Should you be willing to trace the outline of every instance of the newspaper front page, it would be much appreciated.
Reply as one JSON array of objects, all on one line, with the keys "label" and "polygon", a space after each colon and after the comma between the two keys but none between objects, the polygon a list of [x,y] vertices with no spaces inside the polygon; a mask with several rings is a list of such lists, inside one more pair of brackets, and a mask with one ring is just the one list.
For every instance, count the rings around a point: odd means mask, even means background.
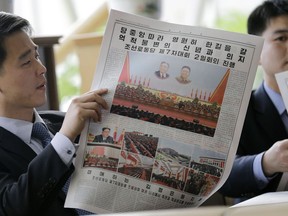
[{"label": "newspaper front page", "polygon": [[123,212],[175,208],[198,207],[224,183],[230,171],[235,155],[264,39],[259,37],[200,27],[196,27],[173,24],[111,10],[102,45],[101,52],[91,89],[108,88],[109,92],[105,97],[110,110],[102,110],[102,119],[100,123],[89,121],[81,135],[75,165],[76,169],[71,182],[65,206],[82,208],[97,213]]}]

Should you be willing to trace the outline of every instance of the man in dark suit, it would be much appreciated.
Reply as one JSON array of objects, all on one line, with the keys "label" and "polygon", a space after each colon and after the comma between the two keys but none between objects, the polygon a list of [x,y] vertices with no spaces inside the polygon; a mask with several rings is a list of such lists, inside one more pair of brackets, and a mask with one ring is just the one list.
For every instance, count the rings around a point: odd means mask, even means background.
[{"label": "man in dark suit", "polygon": [[158,71],[155,71],[156,78],[157,77],[160,79],[165,79],[169,77],[169,74],[167,73],[169,68],[169,64],[167,62],[163,61],[160,63],[160,66]]},{"label": "man in dark suit", "polygon": [[[72,160],[76,152],[74,141],[84,127],[85,121],[90,118],[98,122],[101,118],[101,107],[107,108],[107,104],[100,95],[107,93],[107,88],[88,93],[74,99],[71,103],[65,116],[49,114],[40,116],[34,108],[44,104],[46,100],[46,81],[45,77],[46,69],[39,58],[37,47],[30,38],[31,27],[28,21],[18,16],[0,12],[0,135],[0,216],[33,215],[78,215],[74,209],[64,209],[65,195],[61,189],[74,170]],[[46,147],[42,146],[44,140],[31,135],[36,122],[41,124],[47,134],[49,128],[52,140]]]},{"label": "man in dark suit", "polygon": [[245,120],[235,161],[230,175],[220,191],[227,196],[238,197],[240,201],[266,192],[276,191],[283,172],[288,172],[288,123],[285,127],[287,112],[274,74],[288,70],[288,0],[273,0],[264,2],[251,13],[248,19],[248,33],[264,37],[264,44],[260,59],[260,63],[264,72],[264,81],[258,89],[252,92]]},{"label": "man in dark suit", "polygon": [[96,135],[93,141],[94,142],[109,143],[113,144],[114,143],[113,138],[109,135],[110,133],[110,128],[106,127],[103,127],[102,130],[102,134]]}]

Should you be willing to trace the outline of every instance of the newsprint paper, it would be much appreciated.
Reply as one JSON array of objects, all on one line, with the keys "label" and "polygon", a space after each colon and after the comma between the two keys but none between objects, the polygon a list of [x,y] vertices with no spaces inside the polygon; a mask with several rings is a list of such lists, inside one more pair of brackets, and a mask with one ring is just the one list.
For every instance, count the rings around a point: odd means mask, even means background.
[{"label": "newsprint paper", "polygon": [[91,89],[108,88],[109,92],[105,97],[110,110],[102,110],[102,119],[101,123],[88,122],[80,138],[80,144],[75,162],[76,169],[71,182],[65,206],[82,208],[97,213],[123,212],[160,209],[195,207],[199,206],[223,184],[229,174],[235,155],[263,43],[260,37],[205,28],[172,24],[117,11],[111,10],[105,33],[100,56]]},{"label": "newsprint paper", "polygon": [[[275,77],[281,93],[282,98],[283,98],[286,110],[287,113],[288,109],[288,71],[283,71],[285,72],[282,72],[275,74]],[[288,189],[288,172],[285,172],[283,173],[278,186],[277,191],[287,191]]]}]

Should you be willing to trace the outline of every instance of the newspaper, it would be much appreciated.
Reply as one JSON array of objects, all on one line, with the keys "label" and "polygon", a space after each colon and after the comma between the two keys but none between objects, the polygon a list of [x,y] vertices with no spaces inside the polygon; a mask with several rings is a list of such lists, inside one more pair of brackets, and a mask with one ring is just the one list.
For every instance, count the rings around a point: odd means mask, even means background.
[{"label": "newspaper", "polygon": [[[287,113],[288,107],[288,71],[286,71],[279,73],[275,74],[275,77],[281,93],[281,95],[283,99],[286,110]],[[277,191],[287,191],[288,189],[288,172],[284,172],[280,180],[279,184],[277,188]],[[288,126],[284,125],[288,128]],[[285,118],[284,116],[283,118]],[[284,123],[285,124],[285,120]],[[288,120],[287,121],[288,123]]]},{"label": "newspaper", "polygon": [[[225,181],[231,169],[235,155],[264,39],[259,37],[200,27],[185,26],[155,20],[117,11],[111,10],[105,33],[100,56],[91,89],[108,88],[109,92],[105,97],[110,110],[102,110],[102,119],[100,123],[89,121],[81,135],[75,165],[76,169],[71,182],[65,206],[82,208],[97,213],[123,212],[158,209],[197,207],[213,194]],[[103,136],[110,134],[106,140],[101,139],[102,129],[104,129]]]}]

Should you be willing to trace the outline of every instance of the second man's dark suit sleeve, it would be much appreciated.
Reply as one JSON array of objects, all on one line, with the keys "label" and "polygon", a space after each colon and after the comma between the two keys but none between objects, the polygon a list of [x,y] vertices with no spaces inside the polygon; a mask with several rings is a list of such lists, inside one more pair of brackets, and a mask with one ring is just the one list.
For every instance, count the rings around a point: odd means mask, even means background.
[{"label": "second man's dark suit sleeve", "polygon": [[[221,192],[227,196],[233,197],[246,196],[247,196],[247,193],[254,191],[258,187],[253,172],[253,163],[256,156],[252,155],[253,156],[236,156],[231,172],[229,177],[221,189]],[[241,187],[237,187],[236,185],[241,185]]]},{"label": "second man's dark suit sleeve", "polygon": [[260,153],[267,151],[275,142],[282,140],[288,137],[281,119],[277,111],[269,97],[265,91],[263,84],[256,90],[252,93],[245,119],[236,157],[230,174],[227,180],[220,190],[225,195],[233,197],[251,197],[268,192],[275,191],[278,185],[281,174],[278,175],[269,182],[267,186],[261,189],[257,183],[253,170],[253,165],[255,157]]}]

